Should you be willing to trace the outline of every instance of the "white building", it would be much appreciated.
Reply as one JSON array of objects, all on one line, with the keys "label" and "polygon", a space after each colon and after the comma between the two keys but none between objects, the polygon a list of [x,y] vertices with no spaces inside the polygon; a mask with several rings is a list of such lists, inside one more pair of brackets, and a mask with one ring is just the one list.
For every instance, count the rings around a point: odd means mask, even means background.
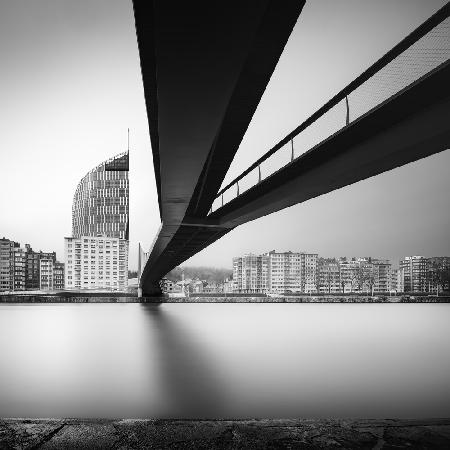
[{"label": "white building", "polygon": [[65,238],[65,259],[66,263],[65,278],[65,288],[78,290],[83,289],[122,290],[126,289],[128,282],[128,241],[123,239],[107,237],[103,235],[95,237],[89,236],[83,236],[79,238],[69,237]]},{"label": "white building", "polygon": [[279,253],[272,251],[262,255],[253,255],[251,254],[240,257],[233,258],[233,291],[241,293],[264,293],[268,292],[279,293],[316,292],[317,288],[317,254],[299,253],[289,252]]},{"label": "white building", "polygon": [[268,272],[269,258],[267,254],[261,255],[248,254],[241,257],[237,257],[233,258],[233,291],[240,293],[266,293],[268,289]]},{"label": "white building", "polygon": [[40,286],[40,290],[52,290],[54,287],[54,276],[53,272],[54,266],[54,260],[50,258],[42,258],[39,263],[40,267],[39,276]]}]

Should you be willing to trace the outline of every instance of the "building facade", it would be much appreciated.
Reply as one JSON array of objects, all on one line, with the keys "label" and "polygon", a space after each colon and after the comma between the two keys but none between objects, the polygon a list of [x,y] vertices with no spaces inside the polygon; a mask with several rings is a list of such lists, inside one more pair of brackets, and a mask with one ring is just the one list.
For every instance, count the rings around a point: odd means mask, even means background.
[{"label": "building facade", "polygon": [[126,290],[128,283],[128,261],[129,211],[129,183],[128,179],[129,163],[129,153],[125,152],[103,162],[86,174],[79,183],[74,196],[72,210],[72,237],[65,238],[65,259],[66,263],[65,280],[65,288],[80,290],[86,289],[117,290]]},{"label": "building facade", "polygon": [[64,290],[65,286],[65,267],[64,263],[61,263],[56,261],[54,264],[53,269],[53,289],[56,290]]},{"label": "building facade", "polygon": [[128,241],[117,238],[113,238],[105,236],[83,236],[79,238],[69,237],[65,239],[65,259],[66,263],[65,278],[65,285],[66,289],[71,289],[82,290],[87,289],[116,290],[123,290],[127,287],[128,277]]},{"label": "building facade", "polygon": [[27,252],[26,248],[22,247],[15,247],[13,254],[13,290],[17,291],[21,290],[25,290],[26,286],[26,270]]},{"label": "building facade", "polygon": [[350,293],[358,291],[358,279],[360,266],[360,262],[355,259],[348,260],[344,258],[340,258],[339,262],[340,270],[340,277],[341,289],[342,293]]},{"label": "building facade", "polygon": [[319,292],[324,293],[340,293],[342,288],[341,286],[340,267],[339,263],[336,259],[332,258],[319,258],[318,262]]},{"label": "building facade", "polygon": [[14,284],[13,285],[14,275],[14,248],[19,246],[19,244],[4,237],[0,240],[0,291],[9,291],[13,290]]},{"label": "building facade", "polygon": [[392,280],[391,275],[391,271],[392,267],[389,260],[373,259],[372,258],[371,263],[373,268],[372,270],[374,281],[374,292],[389,292],[391,289],[391,282]]},{"label": "building facade", "polygon": [[313,254],[292,252],[281,252],[272,251],[268,253],[260,255],[255,255],[251,254],[233,258],[233,292],[240,293],[265,293],[269,292],[283,294],[304,292],[305,293],[316,292],[317,288],[317,254]]},{"label": "building facade", "polygon": [[40,258],[40,290],[53,290],[54,280],[53,270],[54,264],[54,260],[51,258]]},{"label": "building facade", "polygon": [[408,256],[400,260],[400,269],[402,270],[403,280],[403,288],[404,292],[428,292],[429,287],[428,278],[428,263],[427,258],[420,256]]},{"label": "building facade", "polygon": [[74,196],[72,208],[72,237],[77,238],[84,236],[90,236],[105,235],[112,238],[118,238],[128,240],[129,216],[129,183],[128,179],[129,163],[129,153],[125,152],[103,162],[86,174],[78,184]]},{"label": "building facade", "polygon": [[317,291],[317,265],[318,255],[301,252],[288,252],[278,253],[273,251],[268,253],[269,259],[269,264],[268,287],[270,292],[275,293],[311,293]]},{"label": "building facade", "polygon": [[233,291],[240,293],[264,293],[268,292],[269,254],[259,255],[248,254],[241,257],[237,257],[233,258]]}]

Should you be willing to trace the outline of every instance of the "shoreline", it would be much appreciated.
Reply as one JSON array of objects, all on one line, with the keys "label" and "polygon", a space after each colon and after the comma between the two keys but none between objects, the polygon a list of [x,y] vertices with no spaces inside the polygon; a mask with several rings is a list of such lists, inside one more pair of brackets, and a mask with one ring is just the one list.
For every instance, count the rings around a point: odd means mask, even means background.
[{"label": "shoreline", "polygon": [[440,296],[376,296],[372,297],[368,296],[289,296],[277,297],[247,296],[220,296],[214,297],[196,296],[192,296],[188,298],[182,297],[144,297],[140,298],[136,296],[126,295],[116,295],[112,296],[104,295],[67,295],[23,294],[0,294],[0,303],[103,303],[136,303],[149,304],[172,303],[450,303],[450,296],[446,295]]}]

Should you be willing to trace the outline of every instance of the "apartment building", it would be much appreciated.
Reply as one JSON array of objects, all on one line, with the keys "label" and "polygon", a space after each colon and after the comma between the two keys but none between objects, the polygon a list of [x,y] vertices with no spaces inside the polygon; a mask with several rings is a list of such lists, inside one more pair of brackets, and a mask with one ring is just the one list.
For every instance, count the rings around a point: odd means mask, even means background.
[{"label": "apartment building", "polygon": [[339,263],[336,259],[332,258],[318,258],[318,270],[319,292],[324,293],[340,293],[342,290],[340,272],[340,267]]},{"label": "apartment building", "polygon": [[128,248],[127,243],[118,238],[109,238],[106,236],[83,236],[80,238],[65,237],[64,253],[66,262],[65,279],[65,283],[66,289],[103,289],[116,291],[126,288],[128,281]]},{"label": "apartment building", "polygon": [[54,261],[52,258],[41,258],[40,261],[40,287],[39,285],[40,290],[53,290],[53,285],[54,277],[53,273]]},{"label": "apartment building", "polygon": [[14,248],[19,246],[19,243],[9,240],[4,237],[0,239],[0,291],[8,291],[13,290],[13,282],[14,264],[13,260]]},{"label": "apartment building", "polygon": [[268,289],[269,258],[268,254],[260,255],[249,254],[242,257],[237,257],[233,258],[233,291],[240,293],[266,293]]},{"label": "apartment building", "polygon": [[389,260],[371,259],[373,278],[374,276],[374,292],[389,292],[391,289],[391,282],[392,284],[391,275],[391,271],[392,267]]},{"label": "apartment building", "polygon": [[403,288],[404,292],[428,292],[429,287],[428,278],[428,259],[422,256],[408,256],[400,260],[400,269],[402,269],[403,281]]},{"label": "apartment building", "polygon": [[53,289],[56,290],[64,290],[65,286],[65,277],[64,275],[65,271],[65,267],[64,263],[59,262],[55,261],[53,267]]}]

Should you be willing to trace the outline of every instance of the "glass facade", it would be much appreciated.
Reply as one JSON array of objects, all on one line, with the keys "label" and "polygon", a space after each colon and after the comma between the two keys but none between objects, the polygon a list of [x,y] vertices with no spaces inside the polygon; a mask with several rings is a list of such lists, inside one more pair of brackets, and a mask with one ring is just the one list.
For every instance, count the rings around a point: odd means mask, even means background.
[{"label": "glass facade", "polygon": [[129,152],[124,152],[100,164],[83,177],[76,188],[72,209],[72,236],[78,238],[85,236],[94,236],[105,235],[112,238],[128,239],[129,229],[129,182],[128,178],[129,164]]}]

